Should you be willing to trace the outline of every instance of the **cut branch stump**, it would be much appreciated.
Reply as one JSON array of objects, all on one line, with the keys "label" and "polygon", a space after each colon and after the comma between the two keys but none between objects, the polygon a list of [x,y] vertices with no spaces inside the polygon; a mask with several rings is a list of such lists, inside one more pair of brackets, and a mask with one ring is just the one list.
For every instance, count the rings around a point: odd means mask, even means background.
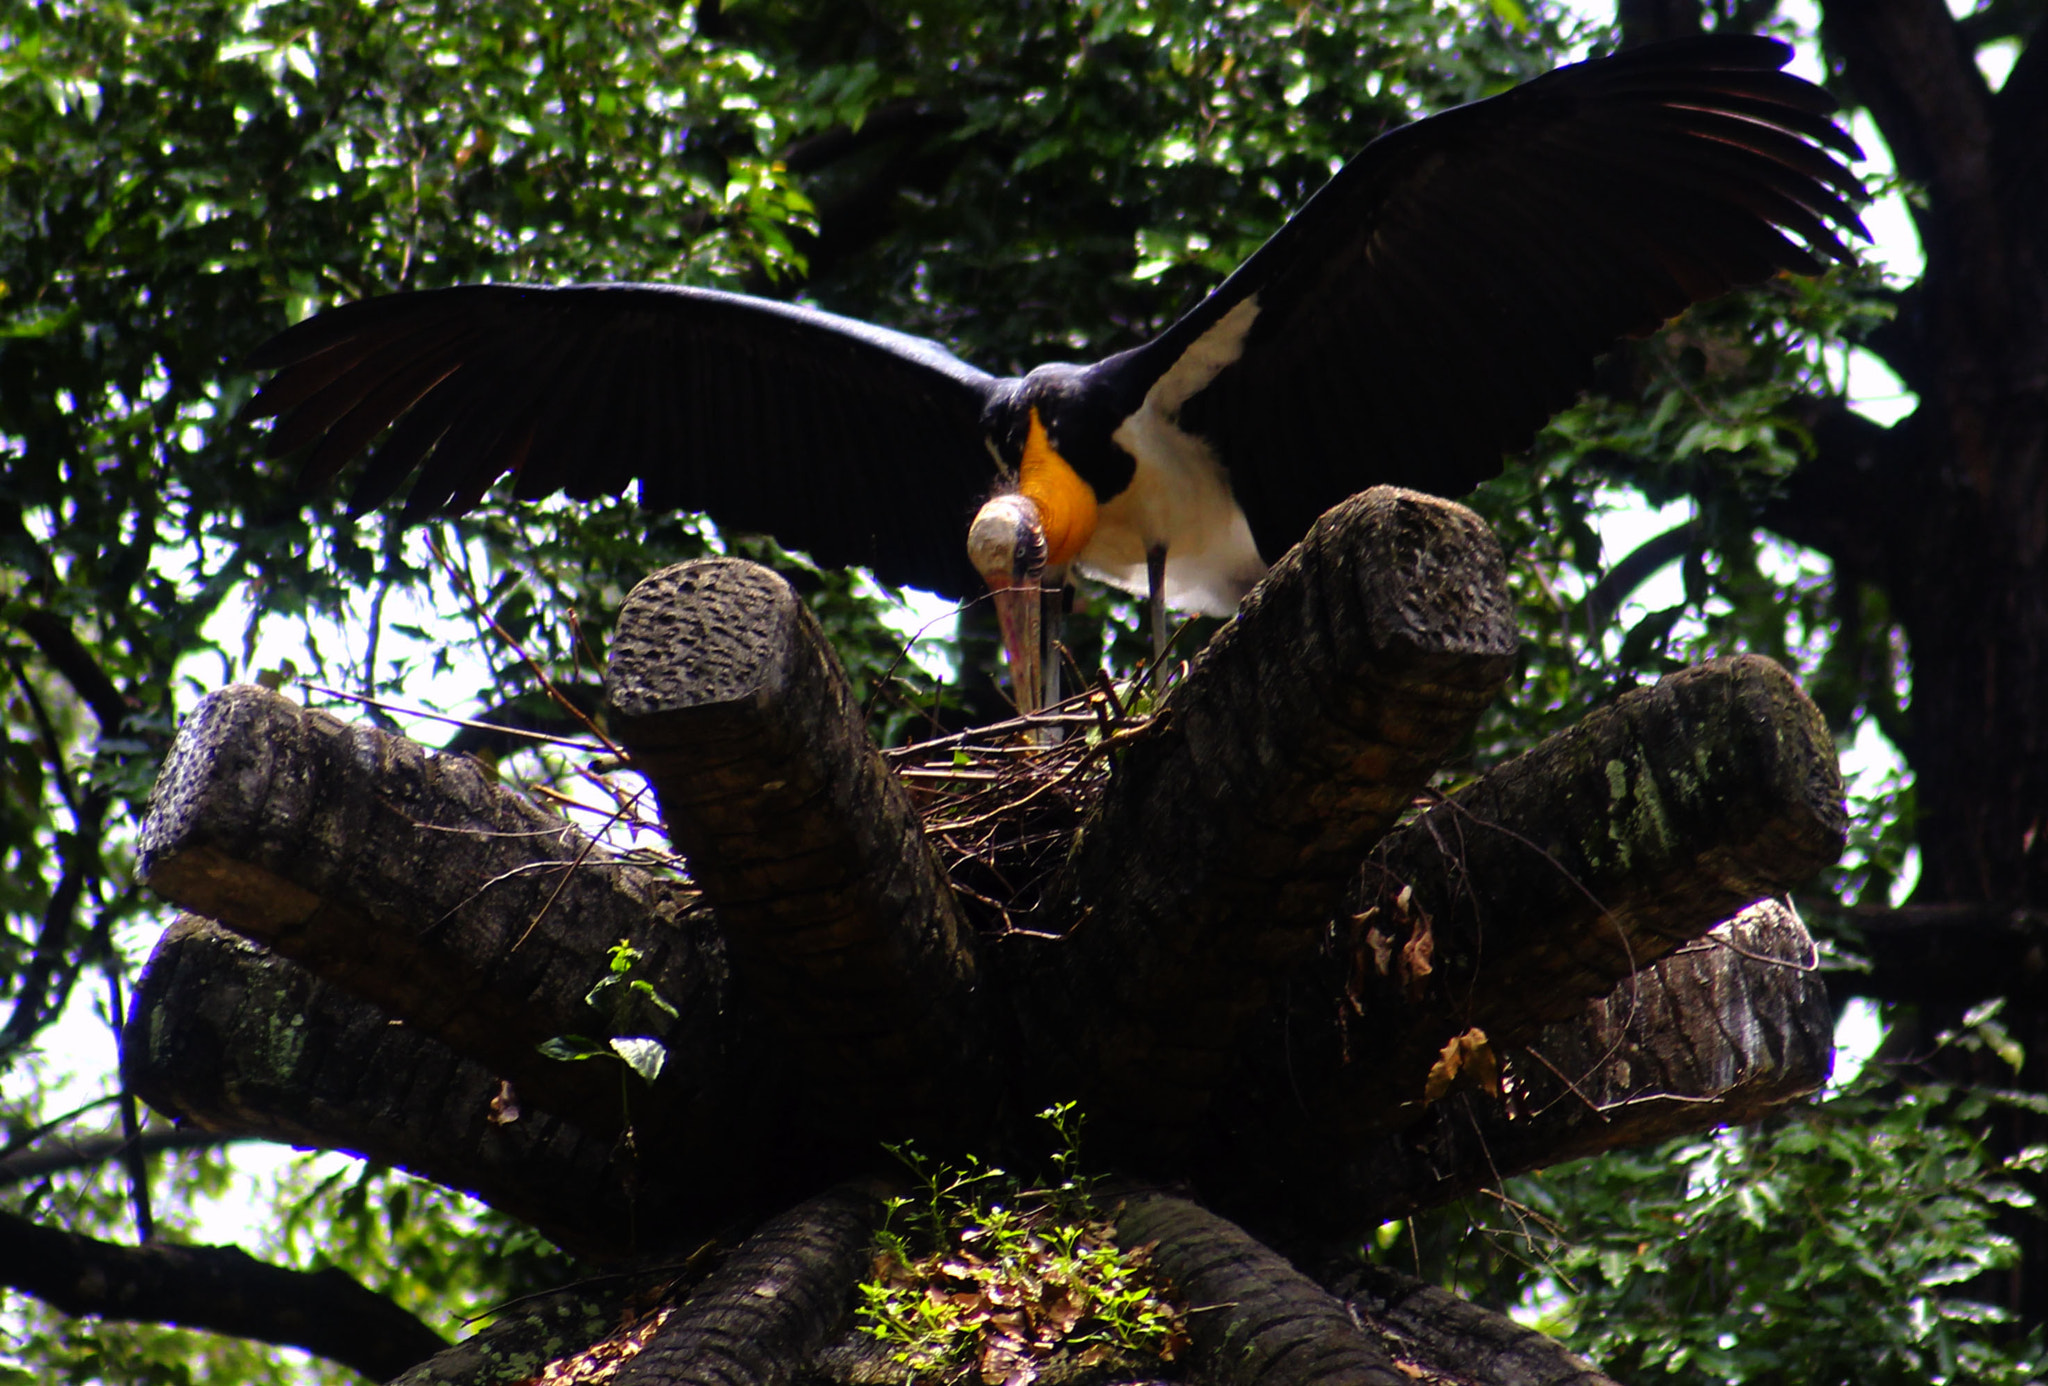
[{"label": "cut branch stump", "polygon": [[1044,963],[1055,979],[1021,1000],[1041,1057],[1105,1124],[1152,1126],[1172,1144],[1201,1122],[1245,1020],[1266,1001],[1270,985],[1315,945],[1371,844],[1391,825],[1505,684],[1517,649],[1500,552],[1488,528],[1463,505],[1382,486],[1336,507],[1273,569],[1171,694],[1158,732],[1129,747],[1049,899],[1047,926],[1068,935]]},{"label": "cut branch stump", "polygon": [[1784,894],[1836,859],[1846,839],[1846,819],[1834,749],[1820,713],[1776,663],[1746,655],[1696,666],[1629,694],[1485,776],[1387,839],[1368,861],[1339,948],[1349,1053],[1371,1061],[1334,1065],[1330,1099],[1357,1138],[1411,1118],[1444,1043],[1472,1026],[1481,1027],[1496,1047],[1519,1044],[1548,1022],[1569,1018],[1625,980],[1760,898]]},{"label": "cut branch stump", "polygon": [[592,1133],[547,1111],[482,1064],[456,1053],[431,1034],[215,923],[186,913],[161,938],[130,1003],[136,1020],[123,1040],[123,1073],[133,1090],[153,1107],[210,1130],[314,1148],[345,1150],[472,1194],[582,1254],[604,1257],[625,1253],[639,1239],[706,1225],[734,1174],[719,1164],[715,1148],[680,1158],[658,1178],[642,1178],[609,1129]]},{"label": "cut branch stump", "polygon": [[[550,1301],[409,1374],[414,1383],[482,1381],[536,1341],[632,1357],[620,1381],[850,1381],[873,1369],[836,1318],[864,1268],[877,1193],[847,1184],[762,1227],[685,1297],[696,1261],[631,1259],[636,1249],[686,1247],[860,1170],[885,1138],[967,1149],[1045,1101],[1082,1097],[1094,1156],[1200,1185],[1273,1242],[1304,1252],[1524,1168],[1761,1114],[1824,1082],[1831,1027],[1804,930],[1779,896],[1842,846],[1841,786],[1820,716],[1767,660],[1718,660],[1626,697],[1389,832],[1513,671],[1515,643],[1498,547],[1470,510],[1383,487],[1337,507],[1267,578],[1146,728],[1108,741],[1109,778],[1027,921],[993,948],[977,942],[815,621],[779,577],[729,559],[665,569],[628,600],[607,673],[615,732],[651,783],[701,899],[496,785],[476,765],[243,688],[209,697],[179,734],[140,840],[144,879],[196,914],[167,933],[137,990],[123,1052],[130,1083],[154,1104],[215,1129],[359,1151],[475,1193],[584,1252],[619,1259],[661,1306],[615,1296],[596,1317]],[[1245,1386],[1407,1381],[1437,1371],[1496,1385],[1605,1386],[1596,1372],[1505,1320],[1384,1277],[1330,1295],[1244,1231],[1191,1204],[1150,1193],[1131,1197],[1118,1222],[1195,1301],[1196,1378]],[[669,1062],[627,1111],[615,1066],[548,1061],[538,1046],[607,1023],[586,1000],[622,939],[678,1018],[646,1017]]]},{"label": "cut branch stump", "polygon": [[[593,1018],[582,998],[607,972],[608,949],[623,937],[643,954],[642,973],[678,1009],[679,1017],[648,1016],[650,1032],[676,1052],[699,1057],[723,1051],[722,964],[715,935],[683,923],[690,901],[679,888],[598,848],[570,824],[493,782],[480,764],[463,756],[435,755],[401,737],[344,723],[261,688],[239,685],[206,698],[182,727],[156,787],[139,844],[139,874],[154,889],[187,910],[219,921],[387,1010],[512,1082],[527,1099],[595,1131],[616,1131],[622,1123],[616,1077],[598,1065],[557,1063],[538,1052],[546,1039],[588,1030]],[[688,1063],[675,1067],[671,1085],[702,1082],[715,1066]]]},{"label": "cut branch stump", "polygon": [[768,1019],[818,1129],[866,1146],[917,1129],[951,1135],[976,1127],[989,1084],[973,942],[901,784],[882,762],[849,683],[811,614],[781,577],[743,560],[716,559],[674,566],[643,581],[628,598],[612,648],[607,680],[615,733],[655,788],[667,830],[723,924],[736,983]]},{"label": "cut branch stump", "polygon": [[1821,1089],[1833,1060],[1833,1013],[1812,938],[1788,904],[1767,899],[1624,981],[1579,1014],[1498,1049],[1511,1094],[1507,1101],[1468,1089],[1441,1100],[1399,1131],[1355,1144],[1346,1124],[1333,1139],[1345,1155],[1323,1211],[1341,1207],[1347,1217],[1384,1221],[1477,1192],[1508,1176],[1609,1150],[1641,1146],[1687,1132],[1748,1123]]}]

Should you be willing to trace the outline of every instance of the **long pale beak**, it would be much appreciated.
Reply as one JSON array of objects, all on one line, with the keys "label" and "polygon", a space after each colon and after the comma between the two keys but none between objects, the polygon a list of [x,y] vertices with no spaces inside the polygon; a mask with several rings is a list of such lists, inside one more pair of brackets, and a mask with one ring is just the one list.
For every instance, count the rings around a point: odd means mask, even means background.
[{"label": "long pale beak", "polygon": [[1043,602],[1039,585],[1036,581],[993,587],[992,595],[1002,636],[1013,696],[1019,713],[1026,714],[1040,710],[1043,704]]}]

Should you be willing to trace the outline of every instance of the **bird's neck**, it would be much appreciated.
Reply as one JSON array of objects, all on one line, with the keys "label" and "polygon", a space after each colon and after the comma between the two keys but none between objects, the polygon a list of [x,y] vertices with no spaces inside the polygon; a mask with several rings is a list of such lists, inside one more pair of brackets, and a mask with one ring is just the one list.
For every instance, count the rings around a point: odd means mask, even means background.
[{"label": "bird's neck", "polygon": [[1030,410],[1028,435],[1020,466],[1018,490],[1036,506],[1046,537],[1048,568],[1062,568],[1085,548],[1097,525],[1098,501],[1094,490],[1053,447],[1036,407]]}]

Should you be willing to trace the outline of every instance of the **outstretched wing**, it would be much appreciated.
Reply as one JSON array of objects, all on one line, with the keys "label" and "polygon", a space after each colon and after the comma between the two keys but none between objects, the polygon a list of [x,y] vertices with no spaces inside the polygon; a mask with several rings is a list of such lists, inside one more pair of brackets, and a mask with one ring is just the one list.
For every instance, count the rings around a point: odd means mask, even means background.
[{"label": "outstretched wing", "polygon": [[[1786,271],[1818,273],[1817,254],[1847,260],[1841,231],[1863,232],[1850,201],[1864,192],[1830,149],[1855,158],[1857,146],[1827,117],[1835,102],[1816,86],[1778,71],[1791,50],[1767,38],[1712,34],[1564,67],[1504,94],[1402,128],[1370,144],[1201,306],[1115,369],[1151,381],[1181,363],[1235,357],[1185,401],[1179,423],[1215,448],[1264,556],[1274,559],[1340,498],[1383,481],[1455,496],[1491,476],[1589,382],[1594,358],[1624,335],[1646,333],[1690,304]],[[1256,296],[1250,323],[1230,311]]]},{"label": "outstretched wing", "polygon": [[652,285],[596,285],[559,288],[483,285],[393,295],[333,308],[284,331],[256,351],[251,366],[278,370],[250,406],[253,417],[277,417],[268,445],[273,456],[309,448],[302,475],[309,483],[329,479],[396,420],[351,495],[356,511],[381,503],[417,472],[404,508],[408,518],[470,509],[502,474],[515,474],[515,496],[530,500],[560,491],[580,500],[620,492],[637,479],[644,506],[707,512],[723,527],[764,532],[828,565],[868,565],[881,579],[963,597],[980,590],[961,537],[995,476],[979,420],[994,379],[928,341],[803,307],[708,290]]}]

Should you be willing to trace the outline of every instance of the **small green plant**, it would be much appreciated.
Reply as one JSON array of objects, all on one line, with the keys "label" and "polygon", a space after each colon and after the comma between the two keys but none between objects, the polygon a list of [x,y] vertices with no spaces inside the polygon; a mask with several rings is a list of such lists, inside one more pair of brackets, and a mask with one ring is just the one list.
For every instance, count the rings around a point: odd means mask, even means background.
[{"label": "small green plant", "polygon": [[956,1382],[975,1371],[986,1386],[1029,1386],[1054,1352],[1073,1351],[1082,1368],[1147,1359],[1171,1360],[1187,1345],[1183,1308],[1172,1300],[1145,1247],[1119,1248],[1113,1221],[1079,1162],[1080,1115],[1071,1102],[1041,1112],[1058,1137],[1053,1188],[1026,1188],[1004,1170],[969,1158],[961,1168],[936,1163],[907,1144],[888,1147],[918,1181],[919,1195],[894,1198],[876,1238],[872,1274],[859,1288],[858,1321],[862,1331],[888,1345],[913,1382]]},{"label": "small green plant", "polygon": [[603,1058],[616,1059],[650,1085],[656,1081],[667,1059],[667,1047],[656,1038],[629,1033],[636,1028],[646,1028],[645,1013],[651,1008],[674,1020],[679,1013],[648,980],[630,977],[644,955],[623,938],[609,949],[607,973],[586,993],[584,1001],[604,1019],[608,1036],[602,1039],[578,1034],[554,1036],[538,1045],[541,1054],[564,1062]]}]

